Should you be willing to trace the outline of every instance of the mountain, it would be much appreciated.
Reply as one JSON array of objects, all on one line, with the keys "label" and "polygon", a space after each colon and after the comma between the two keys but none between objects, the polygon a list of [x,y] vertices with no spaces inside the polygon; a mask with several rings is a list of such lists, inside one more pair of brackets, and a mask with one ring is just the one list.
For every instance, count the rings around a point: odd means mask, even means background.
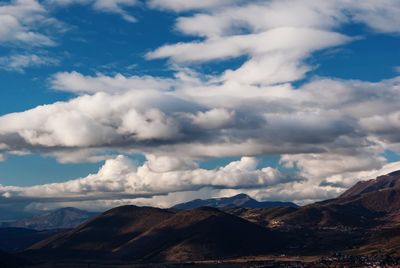
[{"label": "mountain", "polygon": [[89,256],[102,256],[111,252],[146,231],[153,226],[174,215],[170,211],[156,208],[131,206],[122,206],[110,210],[88,221],[74,229],[65,232],[38,243],[31,248],[35,250],[39,249],[50,250],[56,252],[60,252],[64,255],[69,254],[73,255],[77,253],[85,252]]},{"label": "mountain", "polygon": [[278,249],[282,246],[276,239],[276,234],[262,227],[230,214],[224,212],[214,208],[206,207],[186,211],[182,211],[177,213],[172,217],[157,225],[115,250],[116,256],[129,259],[144,259],[154,261],[184,261],[203,260],[239,256],[254,255],[271,252],[273,248]]},{"label": "mountain", "polygon": [[344,198],[348,197],[355,196],[367,193],[390,189],[400,189],[400,171],[396,171],[386,175],[380,176],[375,179],[373,179],[366,181],[360,181],[341,195],[340,198]]},{"label": "mountain", "polygon": [[5,227],[10,227],[25,228],[37,230],[58,229],[67,229],[75,227],[98,214],[99,213],[90,212],[74,208],[67,207],[48,212],[35,216],[26,219],[20,220],[13,222],[3,223],[2,226]]},{"label": "mountain", "polygon": [[223,209],[234,208],[261,208],[284,207],[297,207],[297,205],[291,202],[286,202],[270,201],[260,202],[256,200],[245,194],[240,194],[230,197],[216,198],[203,200],[199,199],[194,200],[184,203],[178,204],[172,207],[173,209],[184,210],[188,210],[201,207],[211,207]]},{"label": "mountain", "polygon": [[185,261],[259,254],[279,248],[279,242],[275,233],[253,223],[214,208],[199,208],[187,211],[174,212],[155,208],[128,206],[123,206],[106,212],[92,220],[74,229],[52,237],[46,240],[42,241],[31,247],[30,254],[41,254],[55,256],[59,256],[63,258],[115,258],[119,259],[163,262],[168,261]]},{"label": "mountain", "polygon": [[261,224],[273,226],[278,225],[285,225],[309,227],[328,227],[333,228],[338,227],[361,228],[365,228],[394,224],[396,219],[400,223],[400,170],[368,181],[360,181],[337,198],[314,203],[294,209],[283,208],[273,209],[259,209],[233,210],[232,213]]}]

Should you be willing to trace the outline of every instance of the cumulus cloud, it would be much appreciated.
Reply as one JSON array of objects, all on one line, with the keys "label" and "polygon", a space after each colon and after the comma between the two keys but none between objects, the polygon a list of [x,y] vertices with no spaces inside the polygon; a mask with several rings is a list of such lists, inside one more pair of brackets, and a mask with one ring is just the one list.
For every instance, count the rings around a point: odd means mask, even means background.
[{"label": "cumulus cloud", "polygon": [[301,179],[300,177],[284,175],[277,170],[269,167],[257,169],[257,159],[250,157],[243,157],[238,161],[234,161],[225,166],[212,170],[203,169],[186,162],[183,166],[181,159],[163,159],[151,157],[142,166],[138,166],[126,157],[120,156],[107,160],[98,172],[83,178],[60,183],[56,183],[27,187],[0,186],[0,195],[3,202],[14,202],[18,201],[31,202],[54,201],[58,202],[118,199],[119,198],[136,198],[163,195],[174,192],[190,191],[208,187],[219,189],[230,188],[243,188],[266,187]]},{"label": "cumulus cloud", "polygon": [[[47,27],[50,19],[44,7],[40,3],[35,0],[13,0],[12,2],[0,4],[0,23],[2,26],[0,30],[0,43],[18,43],[31,46],[50,46],[55,44],[51,38],[41,33],[40,32],[40,28]],[[52,20],[52,21],[54,25],[54,20]]]},{"label": "cumulus cloud", "polygon": [[209,129],[217,129],[222,128],[228,125],[233,122],[235,117],[234,112],[226,110],[227,109],[216,109],[218,108],[203,112],[199,112],[195,115],[193,117],[193,123],[198,126],[202,128]]}]

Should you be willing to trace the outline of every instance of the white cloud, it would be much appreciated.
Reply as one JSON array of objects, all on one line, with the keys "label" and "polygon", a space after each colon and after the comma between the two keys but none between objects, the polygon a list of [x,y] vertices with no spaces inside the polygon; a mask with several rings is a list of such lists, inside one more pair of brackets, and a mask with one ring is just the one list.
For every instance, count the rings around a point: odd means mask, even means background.
[{"label": "white cloud", "polygon": [[[197,61],[202,61],[219,60],[248,54],[256,56],[271,52],[290,51],[297,50],[295,51],[306,52],[315,50],[344,43],[349,40],[346,36],[336,33],[318,30],[303,28],[281,27],[260,33],[254,34],[229,36],[229,37],[209,39],[203,42],[181,43],[173,45],[168,45],[160,48],[153,52],[148,53],[149,58],[157,58],[172,57],[176,62]],[[196,51],[202,51],[202,53],[193,53]]]},{"label": "white cloud", "polygon": [[174,82],[170,79],[162,79],[149,76],[133,76],[127,77],[121,74],[117,74],[113,77],[107,76],[102,74],[98,74],[95,76],[86,76],[74,71],[72,72],[61,72],[54,75],[50,81],[51,85],[54,89],[78,93],[94,93],[98,92],[121,93],[132,90],[166,90],[170,89]]},{"label": "white cloud", "polygon": [[383,0],[379,1],[369,0],[360,2],[358,1],[352,1],[347,0],[343,1],[344,5],[348,7],[350,11],[350,15],[353,20],[362,23],[364,23],[374,30],[378,32],[385,33],[400,33],[400,19],[398,15],[400,12],[400,3],[395,0]]},{"label": "white cloud", "polygon": [[93,5],[93,7],[97,10],[105,12],[117,13],[121,15],[126,21],[131,22],[136,22],[136,21],[135,17],[131,15],[122,8],[125,6],[133,6],[137,4],[137,0],[96,0]]},{"label": "white cloud", "polygon": [[200,1],[196,0],[150,0],[148,4],[149,4],[150,7],[155,8],[172,10],[178,12],[191,10],[204,9],[216,8],[222,6],[230,4],[231,4],[238,1],[236,0],[204,0]]},{"label": "white cloud", "polygon": [[209,129],[216,129],[225,127],[234,122],[234,112],[231,112],[225,109],[214,109],[204,112],[199,112],[194,116],[193,117],[193,123],[198,126],[202,128]]},{"label": "white cloud", "polygon": [[160,158],[152,158],[141,166],[137,166],[127,158],[123,156],[119,156],[114,159],[107,160],[97,174],[92,174],[86,177],[61,183],[56,183],[26,187],[0,186],[0,194],[4,197],[3,201],[14,201],[23,200],[32,202],[49,201],[65,202],[83,200],[112,200],[120,198],[135,198],[165,195],[169,193],[195,190],[207,187],[216,188],[243,188],[266,187],[302,179],[298,177],[287,176],[272,168],[268,167],[257,169],[257,160],[249,157],[243,157],[238,161],[234,161],[223,167],[212,170],[201,169],[194,165],[179,166],[174,159],[168,160],[164,157],[164,162],[175,162],[174,166],[168,165],[168,169],[160,168],[159,163],[151,163],[155,160],[160,160]]},{"label": "white cloud", "polygon": [[129,22],[136,22],[136,18],[130,14],[125,9],[126,7],[130,7],[134,6],[138,4],[138,0],[45,0],[46,4],[55,5],[65,6],[77,4],[84,5],[90,5],[95,10],[101,12],[111,13],[115,13],[121,15],[123,19]]},{"label": "white cloud", "polygon": [[57,59],[52,58],[45,56],[33,54],[22,54],[20,55],[14,55],[10,56],[0,57],[0,68],[7,70],[13,71],[22,72],[27,68],[42,66],[49,65],[54,65],[59,63]]},{"label": "white cloud", "polygon": [[386,162],[385,158],[378,155],[374,155],[369,152],[364,151],[354,155],[348,155],[328,153],[329,154],[309,154],[287,155],[282,155],[281,162],[288,167],[295,167],[299,168],[302,175],[310,179],[319,180],[322,178],[327,178],[334,175],[364,171],[369,170],[374,170],[382,168]]},{"label": "white cloud", "polygon": [[48,20],[48,15],[44,7],[40,3],[35,0],[15,0],[8,3],[0,4],[0,25],[3,25],[0,29],[0,43],[18,43],[31,46],[49,46],[54,45],[54,41],[49,37],[39,32],[41,27]]}]

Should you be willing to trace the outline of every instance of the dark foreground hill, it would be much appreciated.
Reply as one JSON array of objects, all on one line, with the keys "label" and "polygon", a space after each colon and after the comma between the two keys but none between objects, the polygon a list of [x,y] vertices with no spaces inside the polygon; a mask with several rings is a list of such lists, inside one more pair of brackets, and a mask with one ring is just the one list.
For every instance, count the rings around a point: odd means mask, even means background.
[{"label": "dark foreground hill", "polygon": [[79,257],[83,255],[92,256],[103,256],[111,254],[115,250],[134,238],[145,232],[153,226],[173,216],[173,213],[162,209],[148,207],[122,206],[110,210],[81,225],[74,229],[65,232],[40,242],[31,248],[37,250],[51,250],[59,254],[71,257]]},{"label": "dark foreground hill", "polygon": [[199,199],[193,200],[189,202],[177,204],[171,208],[175,208],[173,209],[187,210],[206,206],[211,207],[223,209],[234,208],[262,208],[285,207],[298,207],[297,205],[291,202],[268,201],[260,202],[256,200],[245,194],[240,194],[230,197],[216,198],[208,199],[202,200],[204,199]]},{"label": "dark foreground hill", "polygon": [[25,228],[37,230],[60,229],[66,229],[73,228],[77,226],[87,220],[99,214],[82,210],[75,208],[68,207],[66,208],[62,208],[40,214],[35,216],[20,220],[3,224],[3,227],[10,227]]},{"label": "dark foreground hill", "polygon": [[86,223],[73,230],[54,236],[35,245],[31,248],[31,254],[37,253],[45,254],[49,253],[53,256],[59,256],[63,258],[102,258],[164,262],[165,261],[179,261],[202,260],[212,258],[223,258],[267,253],[280,246],[275,233],[267,229],[243,219],[214,208],[200,208],[188,211],[174,212],[167,210],[146,207],[124,206],[109,211]]},{"label": "dark foreground hill", "polygon": [[125,244],[115,250],[117,256],[130,259],[148,259],[156,261],[181,261],[200,260],[262,254],[282,247],[275,233],[243,219],[214,208],[204,207],[186,211],[178,212],[170,218],[151,228],[149,230]]}]

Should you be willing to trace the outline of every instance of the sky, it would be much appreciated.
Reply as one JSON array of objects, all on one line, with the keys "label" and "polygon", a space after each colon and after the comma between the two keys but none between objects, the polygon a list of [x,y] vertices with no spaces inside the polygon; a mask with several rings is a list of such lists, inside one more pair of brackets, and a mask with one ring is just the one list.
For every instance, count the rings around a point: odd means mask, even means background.
[{"label": "sky", "polygon": [[72,206],[95,210],[126,204],[148,205],[164,207],[195,198],[207,198],[246,193],[259,200],[291,201],[304,204],[335,197],[358,181],[368,179],[400,169],[400,48],[400,2],[396,0],[331,0],[325,1],[291,0],[2,0],[0,7],[0,207],[32,209],[52,209],[57,207]]}]

